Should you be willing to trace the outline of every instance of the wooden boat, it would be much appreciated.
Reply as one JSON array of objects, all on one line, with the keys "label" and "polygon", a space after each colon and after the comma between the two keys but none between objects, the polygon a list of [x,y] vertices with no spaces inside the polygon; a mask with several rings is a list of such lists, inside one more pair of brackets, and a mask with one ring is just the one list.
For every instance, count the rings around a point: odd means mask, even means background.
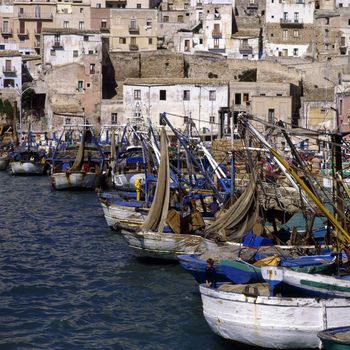
[{"label": "wooden boat", "polygon": [[[81,141],[78,149],[73,145],[71,148],[71,153],[76,152],[75,158],[71,159],[63,156],[56,155],[60,142],[57,146],[52,161],[52,172],[50,178],[52,186],[55,190],[93,190],[99,186],[102,174],[104,159],[103,155],[98,146],[94,143],[87,145],[87,141],[88,133],[94,141],[94,139],[92,131],[87,132],[84,125],[84,128]],[[86,151],[88,151],[87,160],[85,155]],[[68,145],[66,151],[70,149]]]},{"label": "wooden boat", "polygon": [[328,327],[338,327],[347,324],[350,310],[350,299],[344,298],[334,299],[269,297],[268,284],[252,284],[248,285],[224,285],[216,289],[209,288],[204,285],[200,285],[200,290],[203,306],[203,313],[206,320],[213,332],[225,338],[253,346],[278,349],[316,348],[320,346],[320,341],[317,336],[318,332]]},{"label": "wooden boat", "polygon": [[323,349],[328,350],[350,350],[350,326],[341,327],[331,328],[325,330],[318,333],[318,336],[321,340]]},{"label": "wooden boat", "polygon": [[49,169],[45,161],[44,154],[40,152],[32,150],[23,150],[15,152],[13,159],[9,162],[9,170],[10,174],[15,175],[46,175],[46,171]]},{"label": "wooden boat", "polygon": [[199,254],[204,252],[204,247],[202,246],[203,238],[197,235],[168,233],[164,232],[160,233],[151,231],[149,232],[135,230],[133,233],[129,226],[128,230],[121,229],[121,232],[128,245],[138,257],[145,257],[157,259],[172,260],[178,261],[177,260],[178,255],[185,254]]},{"label": "wooden boat", "polygon": [[315,297],[326,297],[339,298],[350,297],[350,276],[348,275],[341,278],[337,278],[333,276],[326,276],[319,274],[315,274],[311,275],[302,271],[297,271],[281,267],[262,267],[262,275],[266,281],[268,281],[273,291],[276,287],[281,290],[278,286],[282,284],[292,288],[293,293],[295,291],[303,295]]},{"label": "wooden boat", "polygon": [[[331,274],[335,269],[335,258],[329,255],[324,255],[320,256],[304,256],[296,258],[286,258],[288,259],[281,258],[279,263],[283,266],[288,266],[295,271],[303,272],[306,274]],[[222,272],[227,276],[229,280],[235,283],[241,284],[257,282],[263,282],[262,269],[263,266],[257,266],[241,260],[222,260],[220,263]]]}]

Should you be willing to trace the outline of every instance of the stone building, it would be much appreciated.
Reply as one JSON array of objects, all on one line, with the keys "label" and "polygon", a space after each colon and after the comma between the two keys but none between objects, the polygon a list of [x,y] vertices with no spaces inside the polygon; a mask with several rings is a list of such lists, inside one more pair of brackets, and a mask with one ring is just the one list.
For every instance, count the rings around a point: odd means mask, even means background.
[{"label": "stone building", "polygon": [[315,36],[314,19],[315,2],[306,2],[303,0],[287,0],[283,1],[271,0],[266,0],[266,14],[265,18],[266,24],[266,29],[265,48],[266,56],[282,56],[305,57],[310,46],[313,41]]},{"label": "stone building", "polygon": [[65,118],[56,118],[56,116],[66,117],[70,120],[73,115],[82,115],[98,129],[100,125],[101,95],[102,91],[102,45],[100,32],[94,31],[83,31],[71,29],[44,29],[42,34],[43,38],[43,47],[44,51],[43,60],[43,72],[42,74],[45,78],[46,102],[46,106],[48,117],[48,124],[50,131],[54,131],[60,128]]},{"label": "stone building", "polygon": [[111,9],[110,34],[110,51],[151,51],[157,49],[157,10],[149,9],[116,9]]}]

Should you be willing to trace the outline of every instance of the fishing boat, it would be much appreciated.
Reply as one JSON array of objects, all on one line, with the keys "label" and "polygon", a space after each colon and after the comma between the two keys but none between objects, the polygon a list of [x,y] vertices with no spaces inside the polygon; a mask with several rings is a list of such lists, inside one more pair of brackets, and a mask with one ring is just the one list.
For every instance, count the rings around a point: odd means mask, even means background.
[{"label": "fishing boat", "polygon": [[316,334],[328,327],[339,327],[347,323],[350,310],[350,299],[346,298],[327,299],[313,298],[296,298],[274,297],[269,296],[269,289],[268,284],[260,284],[234,285],[223,285],[216,289],[209,288],[204,285],[199,286],[202,300],[204,316],[212,331],[222,337],[252,346],[279,349],[295,349],[316,348],[320,347],[320,341]]},{"label": "fishing boat", "polygon": [[269,282],[272,290],[281,290],[280,285],[286,286],[290,288],[283,288],[282,290],[288,293],[289,292],[298,293],[304,296],[332,298],[341,298],[350,297],[350,275],[346,275],[342,277],[329,276],[325,276],[321,274],[315,274],[311,275],[300,270],[294,270],[282,267],[274,267],[270,266],[268,267],[262,267],[262,275],[265,280]]},{"label": "fishing boat", "polygon": [[330,328],[325,330],[318,333],[318,336],[321,340],[323,349],[328,350],[350,350],[350,326],[340,327]]},{"label": "fishing boat", "polygon": [[49,167],[46,161],[44,152],[32,149],[23,149],[19,150],[16,150],[13,154],[10,161],[9,166],[9,173],[13,175],[46,175]]},{"label": "fishing boat", "polygon": [[[62,149],[59,141],[52,157],[52,172],[50,178],[53,189],[58,190],[93,190],[99,186],[102,176],[104,161],[104,156],[101,150],[95,142],[92,130],[86,125],[84,125],[80,144],[78,149],[75,144],[67,145]],[[92,142],[88,144],[88,137]],[[73,156],[75,153],[75,159]]]}]

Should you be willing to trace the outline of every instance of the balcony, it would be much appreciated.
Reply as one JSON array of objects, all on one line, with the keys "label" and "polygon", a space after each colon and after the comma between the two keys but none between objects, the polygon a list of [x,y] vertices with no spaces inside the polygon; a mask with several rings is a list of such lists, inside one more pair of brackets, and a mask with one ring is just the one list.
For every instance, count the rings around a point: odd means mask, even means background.
[{"label": "balcony", "polygon": [[129,33],[132,34],[139,34],[139,26],[137,25],[129,25]]},{"label": "balcony", "polygon": [[196,7],[203,7],[203,3],[201,1],[197,1],[196,3]]},{"label": "balcony", "polygon": [[222,37],[222,33],[218,31],[212,31],[212,38],[215,39],[221,39]]},{"label": "balcony", "polygon": [[28,37],[29,35],[29,31],[24,29],[17,29],[17,35],[20,37]]},{"label": "balcony", "polygon": [[110,28],[106,26],[100,26],[100,31],[105,33],[109,33],[110,32]]},{"label": "balcony", "polygon": [[24,12],[25,13],[19,13],[18,15],[19,19],[32,20],[47,20],[52,21],[53,19],[53,14],[32,13],[28,13]]},{"label": "balcony", "polygon": [[247,10],[258,10],[258,4],[249,4],[246,6]]},{"label": "balcony", "polygon": [[17,75],[17,72],[15,67],[13,66],[9,67],[3,66],[2,71],[3,71],[3,75],[8,76],[12,76],[12,77]]},{"label": "balcony", "polygon": [[13,30],[10,28],[2,28],[1,31],[2,36],[12,36],[13,34]]},{"label": "balcony", "polygon": [[224,48],[212,47],[208,47],[208,51],[210,52],[217,53],[221,54],[226,52],[226,49]]},{"label": "balcony", "polygon": [[280,23],[281,27],[295,28],[299,28],[303,27],[303,22],[300,20],[281,19],[280,19]]},{"label": "balcony", "polygon": [[243,55],[248,55],[253,53],[253,48],[251,46],[247,45],[241,45],[239,48],[239,52]]},{"label": "balcony", "polygon": [[129,50],[132,51],[138,51],[139,48],[137,44],[129,44]]},{"label": "balcony", "polygon": [[52,44],[52,49],[55,50],[62,50],[63,48],[63,44],[59,41],[55,41],[53,45]]}]

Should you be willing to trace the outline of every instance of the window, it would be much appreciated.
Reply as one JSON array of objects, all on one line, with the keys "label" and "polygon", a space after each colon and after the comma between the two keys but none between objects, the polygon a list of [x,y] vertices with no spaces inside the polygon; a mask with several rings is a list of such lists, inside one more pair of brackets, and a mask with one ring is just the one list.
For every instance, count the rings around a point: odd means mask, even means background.
[{"label": "window", "polygon": [[184,90],[183,93],[183,100],[189,101],[190,99],[190,90]]},{"label": "window", "polygon": [[147,29],[151,29],[152,27],[152,20],[151,19],[147,19],[146,23]]},{"label": "window", "polygon": [[296,12],[294,14],[294,22],[297,23],[299,22],[299,14],[300,13]]},{"label": "window", "polygon": [[1,44],[0,46],[0,50],[5,50],[5,45]]},{"label": "window", "polygon": [[268,109],[268,121],[269,123],[273,123],[274,122],[275,114],[275,110],[273,109]]},{"label": "window", "polygon": [[19,8],[19,14],[24,14],[24,8]]},{"label": "window", "polygon": [[124,37],[120,37],[119,39],[119,43],[122,44],[126,44],[126,38]]},{"label": "window", "polygon": [[214,39],[214,48],[219,48],[219,39]]},{"label": "window", "polygon": [[139,9],[142,8],[141,4],[137,4],[137,7],[135,7]]},{"label": "window", "polygon": [[132,45],[136,45],[136,37],[130,37],[130,44]]},{"label": "window", "polygon": [[298,48],[294,48],[293,51],[293,56],[298,56]]},{"label": "window", "polygon": [[111,113],[111,124],[117,124],[117,119],[118,113]]},{"label": "window", "polygon": [[83,13],[84,9],[82,8],[80,8],[80,13]]},{"label": "window", "polygon": [[134,100],[141,100],[141,90],[134,90]]},{"label": "window", "polygon": [[283,38],[286,38],[284,39],[288,38],[288,30],[283,30]]},{"label": "window", "polygon": [[83,40],[85,41],[89,41],[89,36],[88,35],[84,35]]},{"label": "window", "polygon": [[340,40],[340,46],[345,46],[345,37],[341,37]]},{"label": "window", "polygon": [[[79,29],[83,29],[84,27],[84,22],[83,21],[79,21]],[[84,38],[85,38],[85,37],[84,36]]]},{"label": "window", "polygon": [[286,22],[288,19],[288,12],[284,12],[283,14],[283,18]]},{"label": "window", "polygon": [[235,104],[237,105],[241,105],[241,94],[239,93],[235,93]]},{"label": "window", "polygon": [[91,84],[92,83],[87,83],[87,88],[90,88]]},{"label": "window", "polygon": [[101,22],[101,28],[107,28],[107,20],[106,19],[102,19]]},{"label": "window", "polygon": [[95,74],[95,64],[90,64],[90,74]]},{"label": "window", "polygon": [[61,45],[60,44],[60,35],[55,34],[57,35],[54,36],[54,40],[55,44]]},{"label": "window", "polygon": [[159,100],[164,100],[165,102],[166,98],[166,90],[160,90],[159,95]]},{"label": "window", "polygon": [[65,118],[65,123],[66,125],[70,125],[71,123],[71,119],[69,118]]},{"label": "window", "polygon": [[82,91],[83,91],[84,86],[84,82],[80,80],[78,82],[77,90],[81,92]]},{"label": "window", "polygon": [[97,3],[96,6],[96,8],[101,8],[101,3]]},{"label": "window", "polygon": [[163,22],[169,22],[169,16],[163,16]]},{"label": "window", "polygon": [[78,50],[73,50],[73,57],[78,57]]},{"label": "window", "polygon": [[294,30],[293,32],[293,36],[294,38],[298,38],[299,36],[299,30]]},{"label": "window", "polygon": [[93,50],[89,50],[88,53],[89,55],[93,55],[94,53],[94,51]]},{"label": "window", "polygon": [[249,94],[247,93],[243,93],[243,101],[245,102],[249,102]]},{"label": "window", "polygon": [[136,19],[135,21],[135,19],[131,19],[130,24],[130,29],[137,29]]},{"label": "window", "polygon": [[209,100],[211,101],[215,101],[216,99],[216,91],[214,90],[210,90],[209,93]]},{"label": "window", "polygon": [[330,20],[327,16],[327,18],[325,18],[325,24],[328,25],[330,24]]},{"label": "window", "polygon": [[50,52],[51,57],[52,56],[56,56],[56,51],[51,49]]},{"label": "window", "polygon": [[151,45],[152,45],[153,41],[152,38],[148,38],[148,44]]},{"label": "window", "polygon": [[199,40],[199,44],[203,44],[203,39],[201,37]]},{"label": "window", "polygon": [[178,15],[177,20],[178,23],[183,23],[184,22],[183,15]]},{"label": "window", "polygon": [[69,26],[69,21],[64,21],[63,26],[63,28],[68,28]]},{"label": "window", "polygon": [[210,118],[210,123],[213,124],[215,123],[215,116],[211,115]]}]

